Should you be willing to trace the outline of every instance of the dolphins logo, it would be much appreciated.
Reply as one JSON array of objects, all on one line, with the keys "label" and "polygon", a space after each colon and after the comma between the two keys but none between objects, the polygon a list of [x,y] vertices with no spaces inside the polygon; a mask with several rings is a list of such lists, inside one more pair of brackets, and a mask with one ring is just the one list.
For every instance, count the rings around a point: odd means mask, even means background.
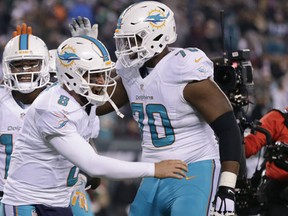
[{"label": "dolphins logo", "polygon": [[59,57],[61,63],[64,67],[68,67],[73,64],[74,60],[80,60],[80,57],[79,56],[75,54],[75,49],[73,47],[69,46],[65,47],[61,52],[62,53],[58,53],[58,57]]},{"label": "dolphins logo", "polygon": [[149,14],[148,17],[143,21],[145,22],[149,22],[153,27],[157,28],[157,29],[162,27],[164,26],[166,21],[170,14],[168,11],[168,13],[165,17],[165,15],[162,11],[155,9],[156,10],[152,10]]},{"label": "dolphins logo", "polygon": [[79,60],[80,58],[74,53],[69,53],[65,51],[64,54],[62,54],[58,55],[61,60],[63,61],[67,61],[67,63],[69,63],[74,60]]}]

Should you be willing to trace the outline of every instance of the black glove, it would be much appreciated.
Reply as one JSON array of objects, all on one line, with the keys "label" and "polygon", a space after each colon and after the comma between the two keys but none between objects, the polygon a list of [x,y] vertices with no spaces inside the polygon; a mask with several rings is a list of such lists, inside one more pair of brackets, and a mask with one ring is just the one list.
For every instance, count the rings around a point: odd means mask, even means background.
[{"label": "black glove", "polygon": [[100,185],[101,181],[101,179],[99,178],[92,177],[86,176],[87,178],[86,188],[89,187],[94,190]]},{"label": "black glove", "polygon": [[234,216],[235,214],[235,189],[230,187],[223,186],[219,186],[218,190],[215,196],[215,198],[212,204],[212,207],[210,212],[210,216]]},{"label": "black glove", "polygon": [[86,178],[86,183],[85,181],[86,185],[85,186],[86,190],[90,189],[90,188],[94,190],[100,185],[101,181],[101,179],[97,177],[91,177],[87,174],[81,170],[80,169],[80,174],[84,175]]}]

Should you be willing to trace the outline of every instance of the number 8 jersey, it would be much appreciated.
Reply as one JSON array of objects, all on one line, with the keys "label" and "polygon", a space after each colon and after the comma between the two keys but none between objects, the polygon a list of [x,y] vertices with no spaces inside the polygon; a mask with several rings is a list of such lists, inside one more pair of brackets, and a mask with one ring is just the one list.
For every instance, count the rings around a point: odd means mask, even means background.
[{"label": "number 8 jersey", "polygon": [[149,75],[143,79],[138,68],[124,68],[118,60],[116,69],[123,82],[128,95],[134,119],[138,122],[142,138],[142,159],[146,162],[155,162],[166,159],[181,159],[188,163],[195,162],[200,160],[219,159],[219,152],[217,142],[213,131],[210,127],[195,109],[184,99],[183,94],[184,87],[190,82],[213,78],[213,63],[201,50],[194,48],[183,49],[175,48],[163,58],[162,58],[155,68],[151,69]]}]

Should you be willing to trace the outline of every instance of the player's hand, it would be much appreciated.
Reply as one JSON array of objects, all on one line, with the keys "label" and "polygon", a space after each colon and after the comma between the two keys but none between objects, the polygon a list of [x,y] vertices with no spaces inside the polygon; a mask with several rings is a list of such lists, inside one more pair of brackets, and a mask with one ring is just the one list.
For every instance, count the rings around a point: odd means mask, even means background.
[{"label": "player's hand", "polygon": [[97,39],[98,35],[98,24],[94,24],[91,28],[91,24],[89,19],[85,17],[78,16],[75,20],[75,18],[72,18],[72,23],[69,24],[69,29],[72,36],[89,36],[94,38]]},{"label": "player's hand", "polygon": [[166,160],[156,163],[155,164],[155,177],[158,178],[166,178],[171,177],[180,179],[184,177],[186,177],[186,172],[188,171],[187,164],[182,161],[178,160]]},{"label": "player's hand", "polygon": [[13,31],[13,35],[11,36],[15,37],[22,34],[32,34],[32,28],[31,26],[27,26],[27,24],[26,23],[22,23],[21,27],[19,24],[18,26],[17,24],[16,29],[17,30]]},{"label": "player's hand", "polygon": [[87,188],[91,189],[90,188],[93,190],[97,189],[98,187],[101,183],[101,178],[89,177],[87,179],[86,189]]},{"label": "player's hand", "polygon": [[234,216],[235,214],[235,191],[233,188],[224,186],[219,186],[219,188],[215,196],[215,198],[212,204],[211,213],[210,211],[210,216]]},{"label": "player's hand", "polygon": [[71,205],[74,206],[77,204],[77,199],[78,201],[78,205],[81,207],[79,208],[86,210],[84,211],[88,211],[88,204],[86,195],[85,190],[86,190],[85,188],[87,181],[87,179],[85,175],[79,173],[78,178],[78,180],[74,187],[74,189],[71,196]]}]

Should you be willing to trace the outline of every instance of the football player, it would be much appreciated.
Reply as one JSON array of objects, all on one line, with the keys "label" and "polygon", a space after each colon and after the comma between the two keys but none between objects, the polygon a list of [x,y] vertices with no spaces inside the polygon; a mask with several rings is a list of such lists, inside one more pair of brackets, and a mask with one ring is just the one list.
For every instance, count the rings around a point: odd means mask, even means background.
[{"label": "football player", "polygon": [[0,150],[0,190],[3,194],[3,186],[7,177],[12,153],[15,143],[14,143],[20,132],[27,109],[39,94],[46,86],[49,80],[49,57],[48,50],[44,42],[39,38],[30,34],[22,34],[15,37],[8,42],[4,50],[2,63],[3,79],[4,84],[0,89],[0,117],[1,121]]},{"label": "football player", "polygon": [[89,114],[98,106],[107,101],[114,103],[110,99],[112,95],[106,91],[108,87],[115,88],[116,82],[110,75],[114,65],[105,47],[99,40],[86,36],[81,37],[73,37],[66,40],[58,47],[56,59],[56,71],[59,84],[52,85],[40,94],[30,107],[25,117],[23,127],[17,140],[15,146],[17,146],[13,152],[8,177],[4,189],[3,203],[5,215],[16,215],[20,212],[24,215],[32,215],[31,211],[43,215],[73,215],[69,203],[73,187],[76,183],[79,169],[91,176],[106,177],[114,179],[120,179],[146,177],[152,177],[163,178],[170,177],[181,179],[186,176],[187,167],[185,163],[180,160],[168,160],[150,163],[142,162],[126,162],[98,155],[88,142],[93,130]]},{"label": "football player", "polygon": [[[214,215],[234,215],[235,203],[235,186],[240,164],[241,148],[241,135],[230,103],[225,95],[213,80],[213,63],[202,50],[195,48],[173,48],[169,47],[177,38],[175,21],[173,11],[164,4],[154,1],[144,1],[130,6],[120,15],[114,35],[116,46],[116,55],[118,59],[116,66],[116,70],[121,79],[118,80],[117,88],[112,99],[119,108],[129,101],[134,118],[138,123],[142,139],[142,161],[147,162],[154,162],[175,157],[188,163],[189,170],[186,178],[181,180],[169,179],[144,178],[130,209],[129,216],[158,216],[195,215],[199,216]],[[113,111],[113,107],[107,103],[97,108],[97,114],[101,115]]]}]

